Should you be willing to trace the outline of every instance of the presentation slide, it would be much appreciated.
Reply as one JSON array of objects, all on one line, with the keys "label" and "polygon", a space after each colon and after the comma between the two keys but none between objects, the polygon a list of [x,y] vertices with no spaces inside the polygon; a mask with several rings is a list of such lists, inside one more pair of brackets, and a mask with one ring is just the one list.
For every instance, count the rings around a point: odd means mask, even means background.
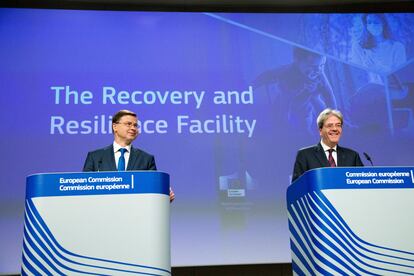
[{"label": "presentation slide", "polygon": [[319,143],[320,139],[315,117],[326,107],[340,109],[344,115],[343,135],[339,145],[358,151],[365,165],[372,166],[363,155],[368,154],[375,166],[406,166],[414,164],[414,13],[384,14],[206,13],[24,9],[2,8],[0,12],[0,95],[2,126],[0,140],[3,154],[0,160],[0,273],[18,272],[20,268],[23,232],[26,176],[37,173],[81,172],[88,152],[112,144],[113,140],[111,125],[112,115],[124,108],[138,113],[140,134],[133,145],[154,155],[158,170],[168,173],[177,199],[171,204],[171,246],[172,266],[268,263],[291,262],[286,201],[286,192],[291,180],[294,160],[298,149]]}]

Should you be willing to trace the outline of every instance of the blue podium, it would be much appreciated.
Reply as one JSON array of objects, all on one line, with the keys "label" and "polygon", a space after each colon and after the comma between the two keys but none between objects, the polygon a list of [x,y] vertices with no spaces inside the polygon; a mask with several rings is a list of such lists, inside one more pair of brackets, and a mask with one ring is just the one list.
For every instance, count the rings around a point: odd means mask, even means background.
[{"label": "blue podium", "polygon": [[308,171],[298,179],[288,188],[287,199],[293,272],[297,275],[414,275],[414,167],[356,167],[352,168],[322,168]]},{"label": "blue podium", "polygon": [[22,261],[22,275],[171,275],[170,262],[170,226],[169,175],[161,172],[139,171],[121,172],[63,173],[47,174],[38,174],[27,177],[24,234]]}]

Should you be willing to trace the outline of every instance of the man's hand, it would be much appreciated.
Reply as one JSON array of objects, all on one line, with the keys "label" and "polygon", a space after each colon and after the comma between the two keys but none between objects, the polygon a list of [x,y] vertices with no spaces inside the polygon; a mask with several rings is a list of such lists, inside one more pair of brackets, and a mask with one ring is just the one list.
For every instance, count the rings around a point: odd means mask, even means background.
[{"label": "man's hand", "polygon": [[169,194],[170,198],[170,202],[171,202],[175,199],[175,195],[172,189],[171,188],[170,186],[170,196]]}]

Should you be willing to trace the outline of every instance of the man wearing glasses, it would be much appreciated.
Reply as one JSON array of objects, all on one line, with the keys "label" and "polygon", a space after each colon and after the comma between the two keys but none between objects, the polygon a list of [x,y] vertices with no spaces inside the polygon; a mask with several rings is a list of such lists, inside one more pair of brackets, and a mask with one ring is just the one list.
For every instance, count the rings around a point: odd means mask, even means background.
[{"label": "man wearing glasses", "polygon": [[321,141],[316,145],[298,150],[297,154],[292,177],[292,182],[293,182],[304,173],[308,170],[323,167],[334,167],[338,166],[343,167],[364,166],[358,153],[354,150],[342,147],[338,145],[342,133],[343,117],[341,111],[330,109],[329,108],[322,111],[317,118],[317,123],[319,130]]},{"label": "man wearing glasses", "polygon": [[[112,127],[114,138],[113,144],[104,148],[89,152],[85,161],[83,171],[114,171],[137,170],[157,170],[154,156],[142,150],[133,147],[132,143],[137,137],[139,133],[138,128],[138,121],[137,116],[134,112],[127,110],[121,110],[114,115],[112,119]],[[174,200],[174,194],[170,189],[170,200]]]}]

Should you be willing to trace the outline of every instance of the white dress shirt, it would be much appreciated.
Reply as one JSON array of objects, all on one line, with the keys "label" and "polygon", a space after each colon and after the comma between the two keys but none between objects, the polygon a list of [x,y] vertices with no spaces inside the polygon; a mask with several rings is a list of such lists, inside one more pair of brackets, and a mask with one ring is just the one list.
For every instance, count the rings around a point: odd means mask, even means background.
[{"label": "white dress shirt", "polygon": [[[327,159],[329,160],[329,151],[330,147],[323,143],[322,139],[321,142],[320,142],[323,148]],[[338,166],[337,159],[337,145],[335,145],[332,149],[334,149],[334,152],[333,150],[332,155],[334,159],[336,166]]]},{"label": "white dress shirt", "polygon": [[116,166],[118,169],[118,165],[119,159],[121,155],[120,149],[123,148],[124,148],[127,150],[124,154],[125,162],[125,170],[127,169],[130,155],[131,147],[131,145],[130,145],[123,147],[118,144],[114,141],[113,144],[114,154],[115,158]]}]

